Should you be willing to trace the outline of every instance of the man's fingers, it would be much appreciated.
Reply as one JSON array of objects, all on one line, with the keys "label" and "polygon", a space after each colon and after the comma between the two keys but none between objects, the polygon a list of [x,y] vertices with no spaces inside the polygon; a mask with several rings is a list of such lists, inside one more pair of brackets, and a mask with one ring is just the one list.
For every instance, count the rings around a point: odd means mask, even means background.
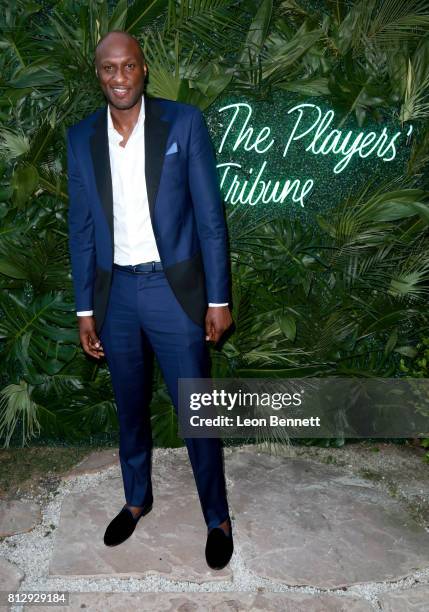
[{"label": "man's fingers", "polygon": [[100,340],[94,335],[90,335],[89,338],[91,345],[95,347],[96,348],[102,348]]},{"label": "man's fingers", "polygon": [[103,348],[100,340],[96,332],[95,321],[94,316],[78,316],[79,326],[79,335],[81,344],[84,351],[87,354],[98,359],[104,356]]},{"label": "man's fingers", "polygon": [[223,330],[216,329],[213,325],[207,337],[206,335],[206,340],[211,341],[215,343],[217,343],[223,333]]},{"label": "man's fingers", "polygon": [[217,343],[223,334],[224,330],[216,330],[213,335],[213,340],[216,344]]},{"label": "man's fingers", "polygon": [[208,320],[207,322],[206,320],[206,339],[207,341],[211,341],[212,339],[214,329],[212,321]]},{"label": "man's fingers", "polygon": [[227,307],[209,307],[206,317],[205,325],[206,333],[206,341],[218,342],[225,332],[232,324],[232,320],[230,312]]},{"label": "man's fingers", "polygon": [[87,334],[83,334],[81,341],[84,351],[91,356],[95,357],[95,358],[99,359],[104,356],[104,352],[100,341],[97,337],[89,333]]}]

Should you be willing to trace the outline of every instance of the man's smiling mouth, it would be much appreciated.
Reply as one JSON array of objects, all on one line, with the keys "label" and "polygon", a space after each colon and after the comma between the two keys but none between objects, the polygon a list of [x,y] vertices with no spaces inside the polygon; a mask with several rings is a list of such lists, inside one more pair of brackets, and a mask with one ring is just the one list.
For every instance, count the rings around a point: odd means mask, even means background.
[{"label": "man's smiling mouth", "polygon": [[122,96],[126,95],[130,90],[128,89],[130,88],[120,87],[112,87],[111,89],[114,93],[115,95]]}]

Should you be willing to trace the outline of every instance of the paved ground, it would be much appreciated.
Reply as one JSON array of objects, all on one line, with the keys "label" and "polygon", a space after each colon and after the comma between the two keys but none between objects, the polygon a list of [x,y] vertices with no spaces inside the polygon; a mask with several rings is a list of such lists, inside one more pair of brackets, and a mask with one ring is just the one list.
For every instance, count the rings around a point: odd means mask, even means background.
[{"label": "paved ground", "polygon": [[[0,502],[0,591],[19,589],[23,591],[58,590],[70,592],[69,604],[57,610],[94,610],[207,611],[274,610],[323,612],[379,610],[404,612],[429,610],[429,469],[420,456],[403,447],[378,443],[378,450],[359,444],[336,449],[294,447],[277,454],[250,446],[225,450],[225,467],[234,534],[235,551],[229,566],[220,572],[209,570],[204,559],[206,532],[186,449],[155,449],[153,461],[154,508],[150,514],[140,520],[132,537],[119,547],[108,549],[102,542],[105,526],[124,504],[117,450],[94,453],[67,474],[56,488],[38,496]],[[15,606],[2,608],[14,611],[32,609],[54,611],[52,606]]]}]

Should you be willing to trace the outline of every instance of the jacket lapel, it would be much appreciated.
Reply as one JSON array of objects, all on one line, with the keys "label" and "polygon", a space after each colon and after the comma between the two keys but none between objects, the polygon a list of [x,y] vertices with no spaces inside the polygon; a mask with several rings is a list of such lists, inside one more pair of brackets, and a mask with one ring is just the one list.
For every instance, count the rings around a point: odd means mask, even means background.
[{"label": "jacket lapel", "polygon": [[162,111],[161,105],[156,99],[148,98],[145,94],[145,125],[144,129],[145,149],[145,174],[148,200],[150,213],[153,227],[154,227],[154,211],[166,149],[166,144],[171,124],[165,119],[161,119]]},{"label": "jacket lapel", "polygon": [[[156,98],[150,98],[144,95],[145,111],[144,131],[145,149],[145,175],[150,214],[153,228],[154,226],[154,211],[164,159],[166,144],[171,124],[165,119],[161,118],[162,108]],[[90,138],[90,148],[97,189],[101,203],[107,219],[113,242],[114,231],[113,224],[113,196],[109,149],[107,123],[107,106],[99,112],[94,124],[94,131]]]},{"label": "jacket lapel", "polygon": [[90,148],[95,177],[96,184],[100,200],[107,219],[112,238],[112,246],[113,244],[113,201],[112,184],[110,163],[107,126],[107,106],[99,112],[94,125],[94,131],[90,138]]}]

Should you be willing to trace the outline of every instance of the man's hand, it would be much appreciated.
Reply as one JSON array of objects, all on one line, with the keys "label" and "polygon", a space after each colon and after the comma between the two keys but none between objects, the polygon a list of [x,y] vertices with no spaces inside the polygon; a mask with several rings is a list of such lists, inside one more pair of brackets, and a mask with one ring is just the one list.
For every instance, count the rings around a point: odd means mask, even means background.
[{"label": "man's hand", "polygon": [[89,355],[98,359],[105,355],[104,354],[101,342],[96,334],[95,321],[94,316],[78,316],[80,341],[85,352]]},{"label": "man's hand", "polygon": [[221,306],[217,307],[208,307],[208,308],[205,320],[206,338],[207,341],[212,341],[216,344],[223,334],[232,324],[232,317],[228,306]]}]

